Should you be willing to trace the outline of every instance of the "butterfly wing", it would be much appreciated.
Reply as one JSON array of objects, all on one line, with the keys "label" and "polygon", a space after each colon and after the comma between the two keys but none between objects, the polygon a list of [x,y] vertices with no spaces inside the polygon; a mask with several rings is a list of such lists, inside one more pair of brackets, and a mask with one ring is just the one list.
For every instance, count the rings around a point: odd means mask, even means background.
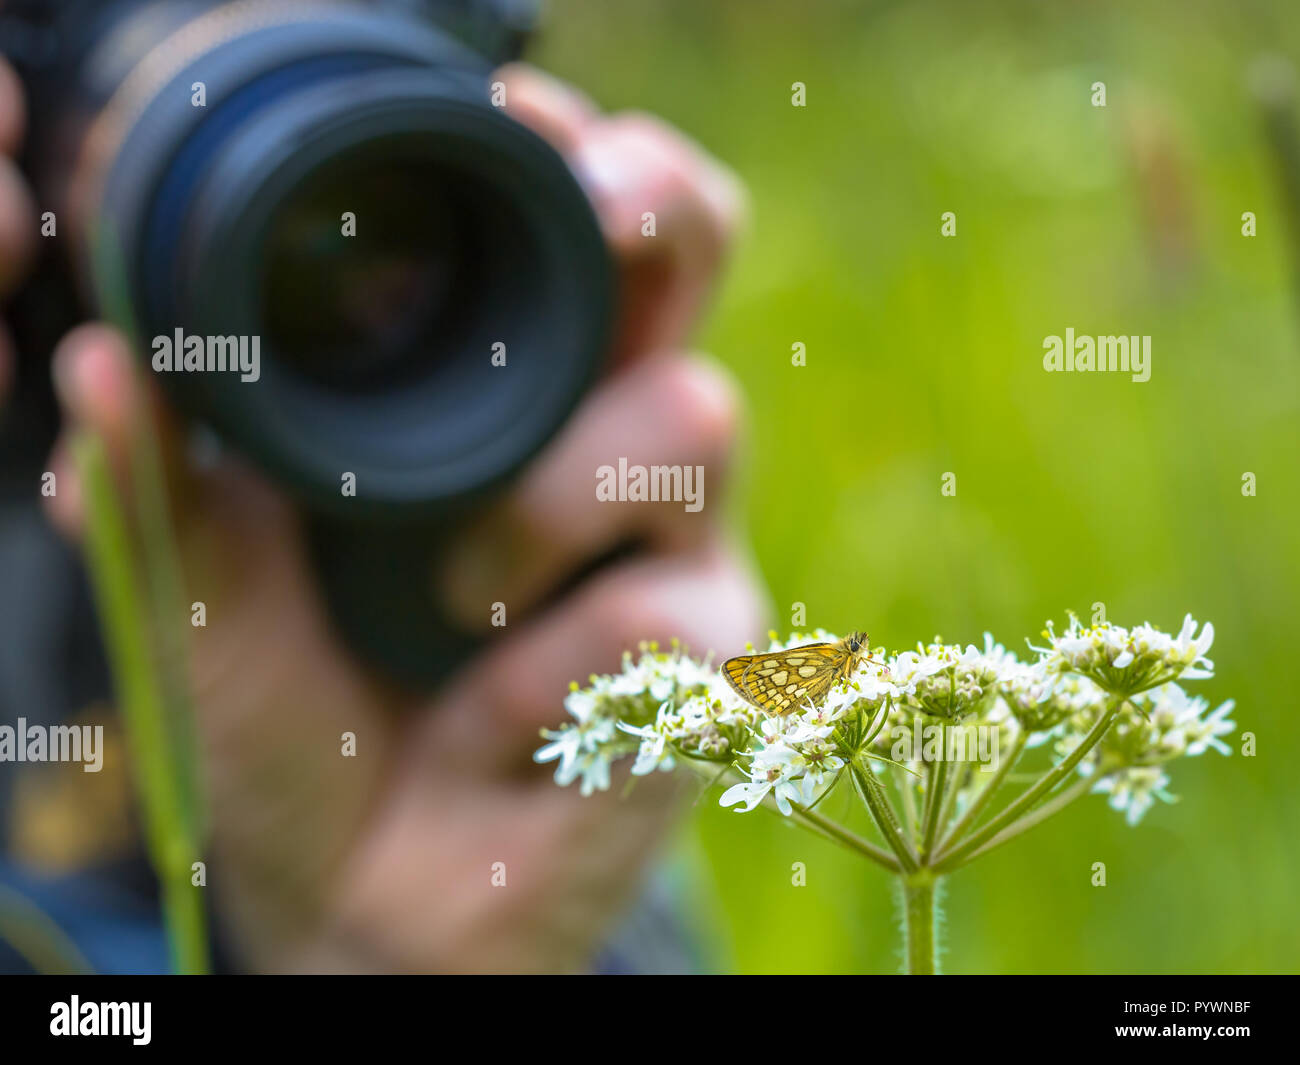
[{"label": "butterfly wing", "polygon": [[734,657],[723,663],[722,672],[727,681],[742,699],[770,713],[783,714],[809,701],[816,705],[823,699],[839,675],[846,652],[836,644],[820,643],[764,654]]}]

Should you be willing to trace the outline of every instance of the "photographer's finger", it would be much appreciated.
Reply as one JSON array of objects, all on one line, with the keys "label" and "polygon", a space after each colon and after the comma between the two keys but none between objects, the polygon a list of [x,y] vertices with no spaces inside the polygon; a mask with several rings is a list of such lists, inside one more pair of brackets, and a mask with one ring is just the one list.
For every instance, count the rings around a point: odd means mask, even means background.
[{"label": "photographer's finger", "polygon": [[36,205],[26,184],[15,163],[0,155],[0,297],[10,293],[26,273],[36,248],[37,236]]},{"label": "photographer's finger", "polygon": [[52,518],[68,535],[78,535],[82,524],[81,493],[70,458],[69,436],[79,431],[93,432],[103,441],[112,475],[123,490],[128,489],[132,444],[146,417],[151,418],[163,449],[164,474],[168,477],[170,491],[175,488],[181,463],[175,453],[172,427],[153,396],[142,390],[142,380],[137,374],[126,340],[117,330],[101,323],[91,323],[73,329],[59,344],[51,360],[56,393],[62,410],[64,431],[56,448],[55,461],[65,469],[58,496],[50,500]]},{"label": "photographer's finger", "polygon": [[693,358],[666,357],[646,362],[598,387],[557,439],[522,476],[506,497],[472,522],[446,554],[440,568],[446,601],[452,613],[468,627],[487,629],[497,601],[521,615],[592,560],[629,543],[664,551],[686,548],[702,540],[722,491],[723,477],[735,430],[737,404],[731,384],[720,370]]},{"label": "photographer's finger", "polygon": [[615,343],[615,359],[628,360],[660,349],[680,347],[688,336],[722,266],[735,233],[746,211],[743,187],[730,171],[677,131],[654,116],[632,113],[591,124],[569,159],[594,202],[606,237],[619,259],[624,277],[619,333]]},{"label": "photographer's finger", "polygon": [[732,172],[675,129],[651,115],[634,112],[603,118],[589,99],[573,87],[527,65],[517,63],[501,68],[495,77],[504,83],[507,113],[540,134],[566,156],[592,200],[605,235],[618,258],[622,276],[619,327],[612,347],[615,364],[661,349],[679,348],[691,331],[746,208],[743,188]]},{"label": "photographer's finger", "polygon": [[26,118],[25,97],[20,80],[14,69],[0,56],[0,154],[14,155],[21,144],[25,130]]},{"label": "photographer's finger", "polygon": [[572,681],[585,685],[590,674],[618,671],[623,651],[635,652],[641,641],[656,640],[666,648],[675,636],[701,657],[712,650],[724,655],[744,646],[761,622],[766,606],[758,599],[751,573],[737,557],[716,541],[689,555],[649,558],[628,562],[599,575],[541,617],[518,625],[518,632],[485,652],[472,671],[454,682],[434,723],[439,742],[504,769],[525,766],[530,752],[541,745],[537,730],[565,721],[563,702]]},{"label": "photographer's finger", "polygon": [[564,155],[576,147],[585,129],[599,114],[589,98],[574,87],[526,63],[516,62],[499,68],[493,78],[503,84],[505,91],[505,110],[509,116],[537,133]]},{"label": "photographer's finger", "polygon": [[110,468],[119,484],[126,485],[128,428],[138,407],[127,363],[129,356],[124,339],[115,330],[97,323],[74,328],[61,340],[52,357],[51,366],[56,394],[61,408],[63,429],[51,460],[60,488],[47,502],[52,520],[68,536],[79,537],[84,519],[82,487],[72,454],[71,436],[87,430],[98,435],[105,445]]}]

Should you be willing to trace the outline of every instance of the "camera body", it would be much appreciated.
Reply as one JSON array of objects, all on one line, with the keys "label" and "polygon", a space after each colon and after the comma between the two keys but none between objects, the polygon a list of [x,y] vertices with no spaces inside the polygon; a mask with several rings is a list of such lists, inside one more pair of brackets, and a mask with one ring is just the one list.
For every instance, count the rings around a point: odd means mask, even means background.
[{"label": "camera body", "polygon": [[57,239],[11,313],[20,348],[19,398],[0,426],[7,454],[44,455],[53,433],[46,361],[58,334],[90,314],[124,327],[179,409],[274,478],[304,509],[315,561],[337,625],[362,656],[411,687],[435,684],[474,647],[438,608],[432,572],[438,544],[477,501],[516,472],[559,429],[598,369],[610,327],[614,273],[594,213],[566,165],[548,145],[493,104],[490,72],[519,51],[531,25],[534,5],[500,0],[356,3],[273,0],[110,0],[107,4],[29,0],[2,9],[0,47],[24,77],[31,115],[22,164],[57,227]]}]

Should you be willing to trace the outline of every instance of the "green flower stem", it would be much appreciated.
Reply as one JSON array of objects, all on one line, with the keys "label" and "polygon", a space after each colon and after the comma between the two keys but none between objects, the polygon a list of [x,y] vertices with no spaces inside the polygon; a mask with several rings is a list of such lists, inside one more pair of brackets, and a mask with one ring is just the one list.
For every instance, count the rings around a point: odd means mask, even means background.
[{"label": "green flower stem", "polygon": [[1089,792],[1100,777],[1093,776],[1079,779],[1075,784],[1059,792],[1050,800],[1006,827],[989,841],[976,849],[967,857],[967,861],[972,861],[1034,827],[1052,816]]},{"label": "green flower stem", "polygon": [[966,761],[960,761],[949,773],[947,786],[939,816],[939,826],[941,833],[946,826],[951,825],[956,800],[963,786],[967,765]]},{"label": "green flower stem", "polygon": [[1078,746],[1059,763],[987,823],[984,827],[950,849],[943,849],[934,865],[938,871],[948,872],[955,868],[1022,814],[1027,812],[1072,772],[1078,764],[1100,741],[1110,727],[1127,697],[1113,696],[1101,716]]},{"label": "green flower stem", "polygon": [[143,594],[127,523],[111,481],[103,443],[97,436],[80,435],[71,444],[86,498],[86,555],[114,682],[129,742],[148,852],[161,886],[163,914],[175,971],[200,974],[209,970],[207,934],[201,892],[190,884],[191,864],[199,854],[193,812],[183,798],[192,793],[193,781],[183,779],[193,761],[189,755],[177,757],[177,738],[169,722],[164,686],[148,637],[154,630]]},{"label": "green flower stem", "polygon": [[816,812],[796,804],[792,804],[796,816],[827,837],[861,854],[870,860],[896,873],[901,871],[901,866],[893,855]]},{"label": "green flower stem", "polygon": [[918,816],[915,798],[915,793],[909,778],[910,774],[898,767],[892,767],[892,773],[895,785],[900,797],[900,804],[903,810],[904,820],[909,837],[913,840],[917,839],[918,825]]},{"label": "green flower stem", "polygon": [[[892,854],[810,808],[804,807],[797,803],[792,803],[793,816],[823,837],[858,853],[892,872],[898,873],[902,870],[898,862]],[[732,767],[720,774],[705,774],[701,766],[692,760],[684,759],[682,765],[705,778],[710,786],[717,784],[723,777],[740,781],[747,779]],[[761,805],[774,814],[781,814],[770,794]]]},{"label": "green flower stem", "polygon": [[[147,606],[153,620],[151,636],[155,644],[154,662],[170,740],[169,755],[172,760],[173,801],[196,856],[207,833],[207,814],[201,788],[201,772],[186,642],[188,626],[174,621],[188,613],[180,561],[167,501],[163,465],[158,440],[152,423],[147,420],[133,433],[132,477],[139,542],[139,555],[147,593]],[[137,370],[137,395],[147,395],[148,383]]]},{"label": "green flower stem", "polygon": [[901,878],[905,915],[906,959],[908,975],[934,975],[937,971],[937,949],[935,907],[939,879],[930,868],[922,868]]},{"label": "green flower stem", "polygon": [[885,841],[896,856],[903,871],[909,874],[917,872],[919,865],[895,813],[884,793],[883,787],[870,770],[864,770],[855,758],[849,762],[855,782],[872,818]]},{"label": "green flower stem", "polygon": [[938,726],[940,747],[938,760],[931,764],[928,776],[928,782],[923,811],[922,835],[918,850],[921,862],[925,865],[933,849],[940,822],[940,816],[944,803],[948,783],[949,763],[947,756],[947,729],[941,721]]},{"label": "green flower stem", "polygon": [[1008,755],[1000,760],[998,765],[964,813],[945,835],[939,846],[940,851],[950,848],[953,842],[958,839],[976,822],[1019,759],[1027,743],[1028,735],[1023,729],[1018,732]]}]

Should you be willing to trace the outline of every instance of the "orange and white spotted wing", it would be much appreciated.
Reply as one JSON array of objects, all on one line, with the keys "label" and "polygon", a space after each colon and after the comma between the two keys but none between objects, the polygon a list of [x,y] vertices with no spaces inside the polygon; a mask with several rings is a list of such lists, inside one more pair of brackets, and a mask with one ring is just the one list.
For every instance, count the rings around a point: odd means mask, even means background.
[{"label": "orange and white spotted wing", "polygon": [[804,704],[820,705],[836,683],[850,677],[866,653],[867,641],[865,634],[854,633],[837,643],[818,643],[769,653],[734,657],[723,663],[722,671],[728,682],[741,698],[767,712],[782,715]]}]

